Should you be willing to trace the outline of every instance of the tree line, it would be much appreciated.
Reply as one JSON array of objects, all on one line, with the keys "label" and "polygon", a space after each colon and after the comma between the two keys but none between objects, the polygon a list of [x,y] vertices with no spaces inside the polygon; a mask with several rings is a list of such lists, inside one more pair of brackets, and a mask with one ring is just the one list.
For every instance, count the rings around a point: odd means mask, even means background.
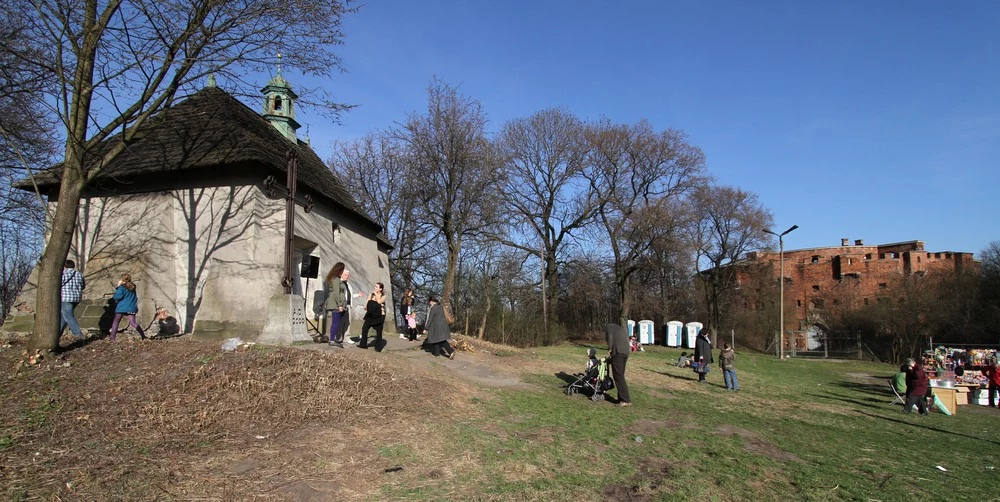
[{"label": "tree line", "polygon": [[389,260],[394,292],[411,288],[440,294],[461,319],[459,329],[488,340],[527,345],[553,343],[571,336],[582,336],[601,331],[606,323],[648,318],[660,324],[671,319],[703,320],[707,326],[721,322],[721,300],[730,278],[720,272],[710,294],[704,295],[696,279],[699,265],[721,266],[769,243],[765,232],[774,218],[755,195],[738,188],[716,185],[707,170],[704,155],[679,129],[656,130],[647,120],[620,124],[607,119],[585,121],[565,109],[546,109],[507,122],[491,133],[483,104],[438,78],[429,85],[426,111],[410,113],[402,122],[352,141],[336,143],[328,164],[384,229],[394,247]]}]

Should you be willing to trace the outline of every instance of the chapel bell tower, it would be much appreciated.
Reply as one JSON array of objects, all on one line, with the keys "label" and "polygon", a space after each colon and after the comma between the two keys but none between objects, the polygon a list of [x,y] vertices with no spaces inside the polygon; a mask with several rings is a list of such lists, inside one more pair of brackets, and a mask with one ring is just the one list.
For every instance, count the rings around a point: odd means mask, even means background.
[{"label": "chapel bell tower", "polygon": [[289,84],[281,75],[281,56],[279,52],[277,73],[261,90],[264,95],[264,108],[263,117],[288,139],[293,142],[297,142],[296,132],[300,125],[295,118],[294,102],[297,96],[292,90]]}]

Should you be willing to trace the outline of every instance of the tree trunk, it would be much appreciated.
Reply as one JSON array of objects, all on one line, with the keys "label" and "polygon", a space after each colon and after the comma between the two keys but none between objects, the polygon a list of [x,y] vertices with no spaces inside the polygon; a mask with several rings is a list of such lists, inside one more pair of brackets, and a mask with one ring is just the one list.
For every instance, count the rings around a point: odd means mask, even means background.
[{"label": "tree trunk", "polygon": [[551,253],[546,256],[546,271],[547,291],[548,317],[550,324],[558,321],[558,309],[556,308],[558,303],[559,279],[557,265],[555,256]]},{"label": "tree trunk", "polygon": [[[53,216],[51,233],[40,260],[34,331],[29,341],[29,348],[53,351],[57,349],[60,335],[61,273],[73,240],[81,194],[87,180],[84,169],[85,163],[86,141],[92,101],[95,56],[103,31],[103,26],[97,26],[97,1],[89,0],[86,4],[83,15],[83,39],[77,54],[77,63],[70,89],[72,95],[66,124],[67,130],[65,156],[56,211]],[[105,9],[109,14],[117,10],[120,2],[114,2]],[[83,273],[83,263],[78,265]]]},{"label": "tree trunk", "polygon": [[446,271],[440,300],[445,309],[450,315],[454,316],[455,312],[451,307],[451,297],[453,293],[458,260],[461,250],[461,236],[452,235],[453,230],[450,222],[450,218],[445,218],[446,223],[441,227],[445,236],[447,246]]},{"label": "tree trunk", "polygon": [[485,310],[483,314],[482,319],[478,328],[477,338],[481,341],[484,337],[484,334],[487,322],[488,315],[491,309],[491,295],[487,294],[486,297],[486,301]]},{"label": "tree trunk", "polygon": [[629,281],[627,277],[617,280],[620,310],[619,308],[619,324],[623,327],[627,328],[627,323],[630,313],[630,302],[628,296],[628,285]]},{"label": "tree trunk", "polygon": [[[72,244],[83,183],[79,169],[70,169],[68,161],[64,173],[56,210],[53,217],[51,234],[39,263],[39,272],[34,331],[29,341],[29,348],[53,351],[58,348],[60,333],[61,278],[63,266]],[[78,266],[82,273],[83,266],[81,262]]]}]

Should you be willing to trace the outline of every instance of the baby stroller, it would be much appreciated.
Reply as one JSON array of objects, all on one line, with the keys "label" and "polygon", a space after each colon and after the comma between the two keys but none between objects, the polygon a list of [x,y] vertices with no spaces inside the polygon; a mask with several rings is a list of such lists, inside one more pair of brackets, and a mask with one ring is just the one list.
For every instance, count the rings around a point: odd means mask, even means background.
[{"label": "baby stroller", "polygon": [[589,360],[587,365],[587,369],[584,373],[580,374],[576,381],[569,384],[566,388],[565,393],[570,396],[581,391],[586,391],[590,393],[591,400],[596,402],[604,399],[605,392],[613,388],[614,384],[610,374],[610,366],[605,357],[597,360],[595,348],[590,348],[588,351]]}]

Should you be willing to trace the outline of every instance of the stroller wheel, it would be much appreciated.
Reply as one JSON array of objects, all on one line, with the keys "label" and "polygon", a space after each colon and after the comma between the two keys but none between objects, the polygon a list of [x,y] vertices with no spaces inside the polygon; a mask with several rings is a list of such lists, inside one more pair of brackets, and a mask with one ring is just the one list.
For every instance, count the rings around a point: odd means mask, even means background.
[{"label": "stroller wheel", "polygon": [[565,389],[565,393],[567,396],[571,396],[573,393],[573,389],[572,387],[568,387]]},{"label": "stroller wheel", "polygon": [[595,402],[599,401],[603,398],[603,394],[596,392],[591,396],[591,400]]}]

